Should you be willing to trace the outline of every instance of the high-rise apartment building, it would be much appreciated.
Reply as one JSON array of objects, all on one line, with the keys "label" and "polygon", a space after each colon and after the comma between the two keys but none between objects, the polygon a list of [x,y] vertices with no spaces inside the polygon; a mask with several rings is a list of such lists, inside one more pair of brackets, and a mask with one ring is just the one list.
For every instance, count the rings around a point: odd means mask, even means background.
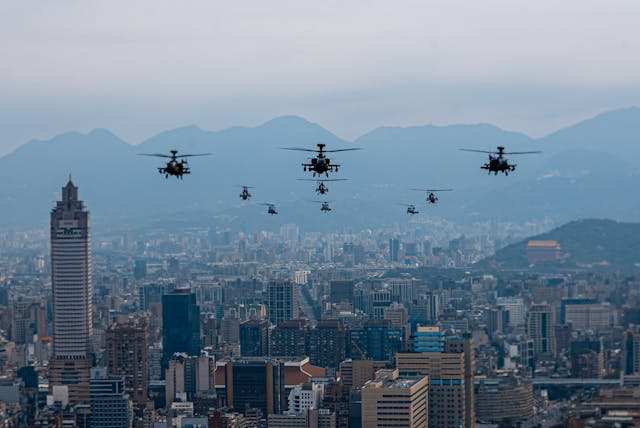
[{"label": "high-rise apartment building", "polygon": [[189,355],[199,355],[201,350],[200,335],[200,311],[196,301],[196,295],[189,289],[177,289],[172,292],[162,296],[162,310],[163,326],[162,330],[163,338],[163,349],[162,370],[166,369],[167,364],[170,358],[176,353],[185,353]]},{"label": "high-rise apartment building", "polygon": [[545,357],[551,357],[555,356],[555,335],[552,311],[550,305],[546,304],[536,304],[532,306],[527,314],[526,325],[526,332],[529,338],[533,340],[534,354],[536,358]]},{"label": "high-rise apartment building", "polygon": [[299,308],[298,285],[294,282],[286,280],[274,280],[269,283],[268,288],[268,316],[269,320],[272,324],[277,325],[288,320],[298,318],[299,312]]},{"label": "high-rise apartment building", "polygon": [[149,385],[149,357],[148,353],[149,343],[149,320],[144,315],[132,316],[125,320],[114,322],[108,329],[106,333],[106,349],[105,356],[108,375],[123,378],[125,391],[133,401],[135,417],[137,421],[141,420],[148,401]]},{"label": "high-rise apartment building", "polygon": [[346,358],[349,330],[344,324],[343,320],[337,319],[322,320],[317,324],[316,328],[309,331],[308,348],[308,353],[310,358],[311,364],[325,368],[337,369],[342,361]]},{"label": "high-rise apartment building", "polygon": [[49,366],[49,378],[51,387],[60,385],[68,387],[69,404],[89,403],[89,387],[91,360],[90,354],[91,350],[90,343],[92,319],[92,279],[90,237],[89,230],[89,213],[85,208],[83,202],[78,199],[78,189],[70,179],[62,191],[62,200],[58,201],[51,213],[50,233],[51,239],[51,266],[53,309],[53,354]]},{"label": "high-rise apartment building", "polygon": [[393,427],[427,428],[429,424],[429,399],[428,395],[429,387],[429,378],[425,376],[400,377],[397,369],[395,370],[380,370],[375,380],[367,382],[362,388],[361,401],[362,428]]},{"label": "high-rise apartment building", "polygon": [[281,323],[272,330],[270,340],[270,350],[269,355],[282,357],[283,356],[306,356],[308,353],[308,342],[309,328],[305,319],[293,319]]}]

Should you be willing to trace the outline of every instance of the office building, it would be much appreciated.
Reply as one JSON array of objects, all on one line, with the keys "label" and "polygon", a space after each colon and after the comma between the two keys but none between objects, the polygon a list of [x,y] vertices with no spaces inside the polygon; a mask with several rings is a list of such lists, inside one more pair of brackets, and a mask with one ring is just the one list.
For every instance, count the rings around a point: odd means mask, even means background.
[{"label": "office building", "polygon": [[251,320],[243,322],[240,326],[240,346],[241,356],[261,356],[268,355],[268,322],[265,320]]},{"label": "office building", "polygon": [[353,292],[354,288],[354,280],[330,280],[330,302],[335,303],[349,303],[353,304],[354,300],[354,296]]},{"label": "office building", "polygon": [[322,385],[309,382],[308,382],[295,386],[290,392],[288,398],[288,412],[294,414],[305,414],[309,410],[318,409],[322,403],[323,393],[323,389]]},{"label": "office building", "polygon": [[274,280],[269,283],[268,288],[268,319],[272,324],[277,325],[285,321],[298,318],[299,314],[299,306],[298,285],[294,282],[286,280]]},{"label": "office building", "polygon": [[504,310],[508,311],[508,320],[509,318],[508,326],[512,328],[516,328],[524,325],[525,317],[525,307],[524,302],[522,298],[512,297],[498,297],[496,301],[496,305],[500,308]]},{"label": "office building", "polygon": [[534,393],[533,386],[530,380],[513,377],[500,377],[502,378],[482,379],[475,382],[475,407],[476,415],[479,420],[498,424],[508,419],[517,424],[528,421],[534,417]]},{"label": "office building", "polygon": [[244,412],[246,408],[259,408],[265,416],[284,412],[286,406],[285,385],[285,366],[283,361],[276,359],[252,357],[236,358],[226,363],[224,374],[227,406],[235,411]]},{"label": "office building", "polygon": [[414,338],[414,352],[444,352],[444,332],[438,327],[422,326],[418,326],[415,333],[413,334]]},{"label": "office building", "polygon": [[552,313],[551,308],[548,304],[537,304],[532,306],[527,314],[526,327],[527,335],[533,342],[534,357],[539,358],[543,357],[550,358],[555,357],[555,333]]},{"label": "office building", "polygon": [[[468,380],[472,381],[472,374],[466,374],[465,353],[455,352],[424,352],[420,353],[396,353],[396,367],[401,375],[412,376],[429,376],[429,420],[431,425],[446,428],[457,428],[461,427],[470,428],[475,427],[475,419],[473,415],[473,401],[467,402],[473,399],[473,394],[468,391],[466,384]],[[452,348],[461,346],[452,344]]]},{"label": "office building", "polygon": [[400,377],[398,370],[380,370],[375,380],[367,382],[361,389],[361,406],[362,428],[395,427],[428,428],[429,424],[429,378],[425,376],[406,376]]},{"label": "office building", "polygon": [[389,261],[393,263],[398,262],[399,260],[400,242],[398,238],[393,238],[389,239]]},{"label": "office building", "polygon": [[170,358],[176,353],[185,353],[188,355],[199,355],[201,350],[200,335],[200,311],[196,301],[196,295],[189,289],[177,289],[172,292],[162,296],[162,312],[163,326],[162,330],[163,338],[163,351],[162,370],[166,369],[167,364]]},{"label": "office building", "polygon": [[197,394],[203,395],[215,393],[215,371],[216,367],[214,357],[203,352],[200,356],[191,356],[184,353],[177,353],[173,355],[169,361],[166,372],[165,389],[165,393],[167,408],[180,397],[191,402]]},{"label": "office building", "polygon": [[341,376],[345,395],[347,395],[351,390],[360,388],[367,382],[374,379],[375,370],[373,361],[364,359],[360,360],[347,359],[340,363],[339,369]]},{"label": "office building", "polygon": [[78,199],[78,189],[70,179],[62,191],[62,199],[51,212],[50,234],[51,238],[51,267],[53,310],[53,354],[49,364],[49,378],[51,386],[62,385],[68,388],[69,404],[89,403],[89,387],[91,360],[92,291],[91,249],[89,227],[89,213],[85,208],[83,202]]},{"label": "office building", "polygon": [[123,320],[116,320],[108,329],[106,333],[106,346],[105,357],[109,376],[123,378],[125,391],[133,401],[134,409],[134,415],[137,421],[141,419],[148,400],[149,386],[149,357],[148,353],[149,343],[149,321],[147,317],[142,315],[135,315]]},{"label": "office building", "polygon": [[634,326],[626,332],[624,340],[624,375],[640,375],[640,327]]},{"label": "office building", "polygon": [[131,428],[132,424],[132,405],[128,395],[125,390],[123,377],[113,376],[108,376],[106,369],[91,369],[90,392],[90,428]]},{"label": "office building", "polygon": [[363,326],[350,329],[351,353],[350,357],[354,358],[371,359],[375,361],[391,361],[396,353],[402,349],[404,345],[404,336],[402,331],[394,328],[389,320],[367,320]]}]

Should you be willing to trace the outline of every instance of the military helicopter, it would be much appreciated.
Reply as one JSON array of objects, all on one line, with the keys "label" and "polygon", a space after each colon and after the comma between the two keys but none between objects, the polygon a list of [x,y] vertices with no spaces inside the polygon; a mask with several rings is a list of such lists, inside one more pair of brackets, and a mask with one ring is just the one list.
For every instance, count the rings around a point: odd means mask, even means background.
[{"label": "military helicopter", "polygon": [[330,159],[325,155],[328,153],[340,152],[347,151],[360,150],[360,148],[352,148],[329,150],[324,150],[325,144],[323,143],[317,143],[318,150],[295,147],[287,148],[281,148],[285,150],[303,151],[310,152],[317,152],[316,157],[312,158],[310,163],[302,163],[303,170],[313,172],[313,176],[325,174],[326,177],[329,177],[329,172],[338,172],[340,165],[338,164],[331,164]]},{"label": "military helicopter", "polygon": [[324,182],[345,181],[347,180],[345,179],[299,179],[297,180],[304,181],[314,181],[318,183],[318,187],[315,190],[317,193],[323,195],[329,192],[329,188],[324,184]]},{"label": "military helicopter", "polygon": [[486,169],[490,175],[491,171],[496,175],[501,172],[508,176],[509,172],[513,172],[516,168],[516,164],[509,164],[507,160],[503,155],[537,154],[538,154],[542,151],[509,152],[505,152],[505,147],[501,146],[497,146],[497,151],[489,151],[470,149],[459,149],[464,151],[485,153],[489,154],[489,162],[484,164],[480,169]]},{"label": "military helicopter", "polygon": [[181,155],[181,160],[177,161],[177,150],[170,150],[171,155],[159,154],[161,153],[147,154],[142,153],[138,155],[167,158],[170,159],[167,163],[165,167],[158,167],[158,172],[165,175],[165,179],[170,175],[177,176],[175,177],[182,179],[183,174],[190,174],[190,170],[187,165],[189,163],[183,158],[210,155],[210,153]]},{"label": "military helicopter", "polygon": [[419,211],[417,211],[415,205],[411,204],[400,204],[407,207],[407,211],[406,209],[407,214],[412,214],[410,215],[419,214]]},{"label": "military helicopter", "polygon": [[433,204],[434,204],[438,201],[438,197],[435,194],[435,192],[451,191],[454,189],[413,189],[411,190],[419,191],[428,192],[426,199],[426,202]]},{"label": "military helicopter", "polygon": [[278,213],[274,204],[268,203],[261,204],[268,207],[267,213],[271,215],[277,215]]},{"label": "military helicopter", "polygon": [[241,199],[245,201],[252,197],[248,189],[252,188],[248,186],[242,186],[243,189],[240,195],[239,196]]},{"label": "military helicopter", "polygon": [[328,201],[313,201],[321,204],[321,209],[320,207],[321,212],[328,213],[332,210],[330,206]]}]

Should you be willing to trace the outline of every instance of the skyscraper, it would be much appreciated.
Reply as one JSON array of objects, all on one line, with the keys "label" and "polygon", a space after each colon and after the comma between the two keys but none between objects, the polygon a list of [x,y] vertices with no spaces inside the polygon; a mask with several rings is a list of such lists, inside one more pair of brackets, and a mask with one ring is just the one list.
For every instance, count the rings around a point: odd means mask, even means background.
[{"label": "skyscraper", "polygon": [[148,350],[149,344],[148,319],[143,316],[134,316],[123,322],[114,322],[106,332],[106,349],[105,356],[109,375],[123,377],[125,391],[133,401],[136,421],[140,421],[147,403],[149,386],[149,361]]},{"label": "skyscraper", "polygon": [[162,296],[163,339],[163,351],[162,370],[166,369],[169,359],[176,353],[180,352],[189,355],[199,355],[201,347],[200,338],[200,311],[196,301],[196,295],[189,289],[177,289],[172,292]]},{"label": "skyscraper", "polygon": [[92,319],[92,278],[89,227],[89,214],[82,201],[78,200],[78,190],[70,179],[62,191],[62,199],[51,212],[50,234],[51,238],[51,264],[53,308],[53,354],[49,370],[50,386],[63,385],[68,387],[70,404],[89,403],[89,386],[91,359],[90,354],[90,342]]},{"label": "skyscraper", "polygon": [[541,356],[551,357],[555,356],[555,335],[551,307],[547,304],[537,304],[532,306],[527,314],[526,327],[526,334],[533,340],[534,352],[537,359]]},{"label": "skyscraper", "polygon": [[624,375],[636,375],[640,373],[640,328],[636,326],[632,326],[626,333],[624,337]]},{"label": "skyscraper", "polygon": [[268,288],[268,317],[271,323],[277,325],[288,320],[298,318],[299,312],[298,285],[291,281],[274,280],[269,283]]},{"label": "skyscraper", "polygon": [[389,261],[392,262],[398,262],[399,260],[399,254],[400,242],[398,238],[392,238],[390,239],[389,240]]}]

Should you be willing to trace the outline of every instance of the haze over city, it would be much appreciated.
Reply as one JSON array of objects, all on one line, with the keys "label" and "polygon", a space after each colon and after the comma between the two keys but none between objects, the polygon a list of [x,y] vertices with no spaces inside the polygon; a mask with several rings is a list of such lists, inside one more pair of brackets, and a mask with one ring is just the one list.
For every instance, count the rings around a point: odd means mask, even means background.
[{"label": "haze over city", "polygon": [[251,1],[238,3],[197,1],[182,3],[147,1],[131,2],[4,2],[0,7],[0,92],[0,153],[6,153],[32,138],[46,139],[67,131],[106,128],[134,144],[163,130],[194,123],[210,131],[237,125],[253,126],[284,114],[297,114],[326,127],[350,140],[379,126],[400,126],[429,124],[488,123],[537,137],[607,110],[640,104],[640,62],[636,26],[640,5],[627,1],[508,2],[504,1],[465,2],[407,1],[389,3],[384,1],[360,2],[336,1],[305,3],[281,0],[268,2]]},{"label": "haze over city", "polygon": [[167,1],[43,2],[0,2],[0,417],[0,428],[628,428],[640,425],[640,63],[639,3],[628,1],[323,1],[171,2]]}]

